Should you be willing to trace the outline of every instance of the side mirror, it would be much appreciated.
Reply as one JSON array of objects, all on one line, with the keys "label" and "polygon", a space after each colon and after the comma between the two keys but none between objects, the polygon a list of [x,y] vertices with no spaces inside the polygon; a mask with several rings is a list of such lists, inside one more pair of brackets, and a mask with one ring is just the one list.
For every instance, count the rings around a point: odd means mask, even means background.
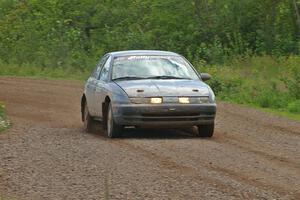
[{"label": "side mirror", "polygon": [[200,75],[202,80],[205,81],[210,80],[211,79],[211,75],[207,73],[201,73]]}]

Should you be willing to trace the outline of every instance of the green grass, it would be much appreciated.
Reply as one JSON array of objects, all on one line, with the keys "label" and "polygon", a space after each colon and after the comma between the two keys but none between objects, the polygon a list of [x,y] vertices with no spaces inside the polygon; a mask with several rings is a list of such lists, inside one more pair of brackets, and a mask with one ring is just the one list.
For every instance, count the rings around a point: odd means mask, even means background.
[{"label": "green grass", "polygon": [[291,113],[289,112],[276,110],[267,108],[257,108],[260,109],[263,111],[273,114],[283,117],[285,117],[293,120],[300,121],[300,115],[298,114]]},{"label": "green grass", "polygon": [[40,78],[55,79],[76,80],[86,80],[86,79],[90,74],[92,70],[93,69],[80,69],[69,67],[55,67],[51,68],[47,67],[42,67],[27,65],[17,66],[19,65],[9,65],[1,64],[0,62],[0,76],[16,76],[29,77]]},{"label": "green grass", "polygon": [[0,195],[0,200],[15,200],[15,198],[6,198]]},{"label": "green grass", "polygon": [[[244,104],[244,106],[250,107],[256,109],[257,109],[266,113],[270,113],[270,114],[286,118],[291,119],[296,121],[300,121],[300,115],[298,114],[293,113],[286,111],[273,109],[271,108],[264,108],[251,104]],[[234,102],[232,102],[228,101],[228,103],[233,103],[234,105]]]},{"label": "green grass", "polygon": [[221,66],[206,66],[202,64],[197,65],[202,72],[207,72],[212,74],[213,78],[208,82],[212,87],[216,94],[218,100],[257,107],[274,114],[283,116],[297,120],[300,118],[300,57],[276,58],[268,56],[262,56],[260,57],[238,58],[228,63]]},{"label": "green grass", "polygon": [[5,130],[9,127],[10,124],[6,117],[5,112],[5,108],[4,103],[0,102],[0,132],[4,131]]}]

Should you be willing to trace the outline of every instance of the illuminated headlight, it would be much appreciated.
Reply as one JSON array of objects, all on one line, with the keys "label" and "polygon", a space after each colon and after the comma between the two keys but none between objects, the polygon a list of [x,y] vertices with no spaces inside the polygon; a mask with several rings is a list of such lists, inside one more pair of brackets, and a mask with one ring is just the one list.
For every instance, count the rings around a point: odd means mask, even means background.
[{"label": "illuminated headlight", "polygon": [[145,98],[141,97],[138,97],[134,98],[130,98],[131,103],[136,104],[150,104],[148,103],[155,104],[161,104],[163,101],[161,97],[146,98],[144,97]]},{"label": "illuminated headlight", "polygon": [[154,97],[150,99],[150,103],[153,104],[161,104],[163,102],[161,97]]},{"label": "illuminated headlight", "polygon": [[170,101],[170,98],[167,97],[164,102],[163,97],[154,97],[150,98],[144,97],[140,97],[130,98],[130,102],[134,104],[161,104],[165,102],[165,103],[171,103],[190,104],[203,104],[210,103],[210,98],[207,96],[203,96],[205,97],[177,97],[172,99],[174,100]]},{"label": "illuminated headlight", "polygon": [[180,103],[185,104],[189,104],[190,102],[190,101],[189,97],[180,97],[178,98],[179,102]]}]

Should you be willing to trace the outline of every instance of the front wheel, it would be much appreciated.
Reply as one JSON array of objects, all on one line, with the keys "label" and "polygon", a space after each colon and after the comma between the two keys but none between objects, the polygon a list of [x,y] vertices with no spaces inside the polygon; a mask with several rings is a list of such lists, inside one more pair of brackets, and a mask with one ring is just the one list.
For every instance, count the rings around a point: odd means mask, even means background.
[{"label": "front wheel", "polygon": [[122,127],[120,125],[116,124],[113,117],[113,113],[111,103],[110,103],[108,107],[107,122],[107,136],[110,138],[116,138],[121,136]]},{"label": "front wheel", "polygon": [[198,128],[198,136],[201,137],[209,137],[209,138],[213,136],[214,130],[214,124],[210,124],[206,125],[199,125]]}]

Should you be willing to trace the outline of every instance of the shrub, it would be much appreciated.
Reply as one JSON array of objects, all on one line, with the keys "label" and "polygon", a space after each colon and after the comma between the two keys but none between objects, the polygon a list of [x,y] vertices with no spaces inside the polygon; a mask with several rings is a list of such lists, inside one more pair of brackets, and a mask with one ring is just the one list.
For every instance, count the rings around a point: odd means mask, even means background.
[{"label": "shrub", "polygon": [[297,101],[290,102],[287,107],[288,111],[293,113],[300,114],[300,100],[295,100]]},{"label": "shrub", "polygon": [[250,104],[265,108],[270,108],[283,111],[293,112],[298,114],[300,107],[299,103],[300,99],[300,57],[294,57],[284,58],[286,57],[273,58],[269,56],[261,56],[263,57],[236,58],[225,65],[221,66],[200,67],[202,72],[207,72],[212,74],[212,79],[208,82],[215,92],[218,99],[241,104]]},{"label": "shrub", "polygon": [[0,132],[4,130],[9,127],[10,123],[9,125],[9,122],[6,117],[5,114],[4,110],[5,108],[4,104],[0,102]]},{"label": "shrub", "polygon": [[273,90],[262,90],[258,96],[256,98],[254,102],[257,105],[264,108],[275,108],[279,109],[284,108],[287,106],[287,96],[283,93],[284,94],[280,94],[280,92]]}]

